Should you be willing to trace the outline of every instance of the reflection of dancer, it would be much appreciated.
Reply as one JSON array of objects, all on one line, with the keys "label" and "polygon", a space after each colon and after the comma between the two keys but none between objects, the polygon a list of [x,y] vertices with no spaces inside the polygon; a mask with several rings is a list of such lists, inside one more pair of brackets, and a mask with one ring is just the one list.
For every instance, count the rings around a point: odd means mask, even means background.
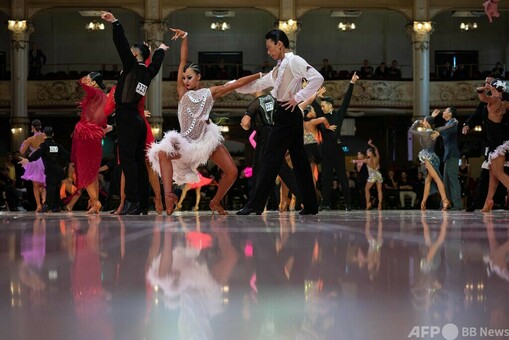
[{"label": "reflection of dancer", "polygon": [[176,33],[172,39],[182,38],[180,63],[178,68],[177,89],[179,97],[178,118],[182,132],[172,131],[167,132],[161,142],[152,144],[148,154],[153,169],[159,173],[162,179],[165,195],[166,211],[168,215],[172,214],[178,199],[173,192],[173,180],[178,184],[198,182],[197,167],[210,159],[222,169],[224,174],[218,183],[218,190],[210,202],[210,209],[224,215],[228,214],[219,203],[237,178],[238,170],[226,147],[222,144],[223,138],[218,126],[209,120],[209,115],[215,99],[221,97],[234,90],[260,77],[261,73],[247,76],[221,86],[214,86],[207,88],[201,88],[201,72],[197,64],[187,64],[188,48],[187,32],[177,29],[171,29]]},{"label": "reflection of dancer", "polygon": [[34,221],[33,228],[31,234],[23,234],[21,240],[21,255],[24,261],[20,262],[19,273],[21,282],[31,289],[34,294],[45,290],[46,284],[42,278],[41,271],[44,262],[46,251],[46,222],[44,218],[36,217]]},{"label": "reflection of dancer", "polygon": [[[441,197],[443,210],[447,210],[450,205],[445,192],[445,187],[440,176],[439,170],[440,160],[434,151],[435,141],[431,136],[433,134],[434,118],[430,116],[426,116],[423,120],[416,120],[410,128],[409,130],[412,134],[420,136],[420,142],[422,149],[418,155],[420,162],[424,164],[427,171],[425,182],[424,191],[421,203],[421,210],[426,210],[426,202],[430,193],[432,180],[436,183]],[[421,132],[418,128],[424,129]]]},{"label": "reflection of dancer", "polygon": [[212,236],[216,238],[219,247],[218,260],[209,268],[200,255],[204,251],[210,250],[197,247],[187,247],[177,246],[173,249],[173,235],[169,228],[165,230],[162,252],[152,262],[147,274],[147,279],[152,286],[157,286],[163,291],[165,305],[171,309],[180,308],[178,327],[179,339],[212,339],[214,336],[210,319],[222,311],[222,287],[227,284],[237,261],[237,253],[231,242],[228,232],[217,225],[218,221],[211,221]]},{"label": "reflection of dancer", "polygon": [[81,104],[82,111],[80,116],[80,120],[76,125],[72,137],[72,141],[71,162],[75,164],[76,186],[78,190],[85,188],[89,197],[89,209],[87,213],[99,213],[101,206],[99,199],[99,187],[98,174],[102,159],[102,140],[106,132],[111,131],[111,126],[106,125],[106,117],[104,109],[106,102],[106,95],[103,91],[106,87],[103,82],[102,74],[96,72],[92,72],[78,81],[86,95]]},{"label": "reflection of dancer", "polygon": [[485,262],[488,264],[489,276],[494,272],[497,276],[506,281],[509,282],[509,270],[507,256],[509,253],[509,238],[502,244],[498,242],[495,234],[493,221],[492,216],[487,215],[483,218],[486,228],[490,251],[488,256],[484,258]]},{"label": "reflection of dancer", "polygon": [[382,187],[383,179],[379,169],[380,160],[380,156],[377,148],[370,139],[368,142],[369,147],[367,150],[367,154],[368,158],[364,159],[355,159],[351,161],[354,163],[363,163],[367,164],[368,174],[367,184],[365,186],[365,190],[366,210],[371,209],[371,194],[370,190],[376,182],[376,186],[378,195],[378,210],[382,210],[383,192]]},{"label": "reflection of dancer", "polygon": [[[42,159],[40,159],[24,166],[25,171],[21,179],[32,181],[33,185],[33,192],[36,203],[36,212],[40,211],[46,199],[46,192],[45,188],[46,182],[46,178],[44,170],[44,165]],[[41,121],[37,119],[32,121],[31,130],[34,135],[25,140],[20,147],[20,154],[23,156],[29,149],[31,154],[32,153],[39,148],[40,144],[44,142],[45,138],[45,134],[41,131],[42,127]]]},{"label": "reflection of dancer", "polygon": [[89,224],[88,228],[82,228],[79,221],[75,221],[73,228],[74,241],[69,250],[73,257],[73,263],[71,269],[71,292],[73,296],[74,308],[77,316],[78,328],[81,338],[92,339],[104,339],[106,340],[114,338],[114,332],[107,308],[108,307],[106,301],[107,295],[102,286],[102,275],[101,264],[99,256],[99,227],[100,221],[99,217],[93,217],[88,220]]},{"label": "reflection of dancer", "polygon": [[422,257],[419,266],[421,274],[417,284],[411,289],[414,300],[414,306],[423,308],[427,310],[438,301],[437,295],[441,292],[445,278],[445,255],[443,247],[442,247],[446,237],[448,222],[447,216],[444,214],[440,229],[435,241],[432,240],[432,236],[425,215],[422,215],[421,220],[423,228],[424,244]]}]

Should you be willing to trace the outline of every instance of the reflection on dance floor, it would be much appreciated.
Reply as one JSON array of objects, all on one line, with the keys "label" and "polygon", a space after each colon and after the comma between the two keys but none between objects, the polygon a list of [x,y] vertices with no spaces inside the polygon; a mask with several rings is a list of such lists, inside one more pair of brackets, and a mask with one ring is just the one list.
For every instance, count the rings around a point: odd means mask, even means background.
[{"label": "reflection on dance floor", "polygon": [[177,213],[173,216],[123,217],[106,214],[87,216],[80,213],[45,214],[15,213],[0,214],[0,264],[2,268],[0,295],[3,339],[336,339],[356,340],[426,338],[445,339],[482,339],[507,339],[509,335],[509,215],[504,211],[496,211],[491,214],[430,211],[407,211],[329,212],[313,216],[300,216],[296,213],[266,213],[261,216],[213,216],[208,213]]}]

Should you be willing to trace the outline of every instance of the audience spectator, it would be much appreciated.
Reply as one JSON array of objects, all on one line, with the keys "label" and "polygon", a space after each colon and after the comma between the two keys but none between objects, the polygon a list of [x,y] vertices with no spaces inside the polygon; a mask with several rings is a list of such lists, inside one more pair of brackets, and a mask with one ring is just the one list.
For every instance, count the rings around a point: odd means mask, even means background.
[{"label": "audience spectator", "polygon": [[385,79],[387,76],[387,69],[386,64],[385,62],[381,62],[379,66],[376,69],[374,73],[374,78],[377,79]]},{"label": "audience spectator", "polygon": [[394,80],[398,80],[402,78],[402,74],[400,69],[398,67],[398,62],[397,60],[393,60],[390,67],[387,70],[386,75],[387,79]]},{"label": "audience spectator", "polygon": [[396,179],[394,170],[388,170],[387,175],[384,181],[384,196],[387,208],[397,208],[397,204],[399,197],[399,184]]},{"label": "audience spectator", "polygon": [[374,73],[373,68],[369,63],[370,62],[366,59],[364,59],[363,64],[360,69],[360,78],[363,79],[369,79],[373,78]]},{"label": "audience spectator", "polygon": [[401,206],[403,209],[406,207],[405,200],[406,197],[410,197],[411,201],[410,208],[414,208],[416,201],[417,195],[415,191],[414,192],[414,187],[412,183],[408,178],[408,175],[406,171],[401,171],[400,175],[399,186],[399,195]]},{"label": "audience spectator", "polygon": [[319,72],[321,73],[325,80],[328,80],[333,78],[333,70],[332,65],[329,64],[329,60],[325,58],[324,57],[322,66]]},{"label": "audience spectator", "polygon": [[46,57],[44,53],[43,53],[41,49],[39,49],[36,43],[32,43],[32,47],[29,53],[29,78],[35,79],[40,78],[42,74],[41,71],[42,67],[46,62]]},{"label": "audience spectator", "polygon": [[496,63],[494,67],[491,72],[493,77],[496,78],[504,78],[505,73],[504,68],[501,63],[502,62],[496,62]]},{"label": "audience spectator", "polygon": [[465,68],[464,64],[458,64],[453,76],[454,79],[457,80],[465,80],[469,78],[469,77]]},{"label": "audience spectator", "polygon": [[259,67],[259,68],[258,72],[266,73],[270,72],[273,66],[270,65],[268,61],[269,60],[265,60]]},{"label": "audience spectator", "polygon": [[414,184],[414,190],[416,194],[417,198],[416,203],[419,207],[423,197],[424,192],[425,180],[425,178],[424,173],[420,170],[417,174],[417,178]]},{"label": "audience spectator", "polygon": [[0,209],[6,209],[10,211],[18,211],[17,192],[15,185],[15,183],[10,177],[9,170],[5,167],[0,167]]},{"label": "audience spectator", "polygon": [[443,80],[452,80],[454,75],[454,70],[452,66],[449,62],[446,62],[442,68],[441,72],[440,73],[440,78]]}]

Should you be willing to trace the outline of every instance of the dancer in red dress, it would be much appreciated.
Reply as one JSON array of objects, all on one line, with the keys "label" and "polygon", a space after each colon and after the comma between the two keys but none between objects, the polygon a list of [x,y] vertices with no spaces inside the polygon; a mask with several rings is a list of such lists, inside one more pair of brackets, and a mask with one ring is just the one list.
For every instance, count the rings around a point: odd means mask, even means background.
[{"label": "dancer in red dress", "polygon": [[75,166],[76,178],[76,185],[77,189],[86,188],[89,198],[89,209],[87,213],[98,213],[101,208],[101,204],[98,198],[99,190],[98,173],[102,158],[102,139],[107,132],[111,131],[111,126],[106,124],[105,106],[106,102],[106,95],[103,91],[106,87],[103,82],[101,73],[92,72],[83,78],[78,82],[84,90],[86,94],[80,105],[82,110],[80,120],[76,125],[73,133],[71,159]]}]

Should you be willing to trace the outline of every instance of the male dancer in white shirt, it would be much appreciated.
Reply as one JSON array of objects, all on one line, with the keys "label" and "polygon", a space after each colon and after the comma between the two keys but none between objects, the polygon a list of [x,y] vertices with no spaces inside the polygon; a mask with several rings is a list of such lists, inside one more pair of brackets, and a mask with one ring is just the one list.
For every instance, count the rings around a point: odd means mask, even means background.
[{"label": "male dancer in white shirt", "polygon": [[[299,213],[303,215],[315,215],[318,211],[318,205],[311,170],[303,144],[303,116],[298,104],[315,94],[322,84],[324,79],[322,75],[302,58],[289,51],[289,39],[283,31],[275,29],[265,35],[267,52],[270,57],[278,61],[277,67],[256,81],[236,90],[240,93],[253,93],[273,86],[271,94],[278,102],[278,108],[274,115],[274,126],[268,137],[267,148],[262,157],[262,164],[256,186],[250,200],[243,209],[237,212],[237,215],[261,214],[263,210],[287,150],[289,151],[304,207]],[[308,85],[303,89],[301,85],[303,77],[307,79]]]}]

